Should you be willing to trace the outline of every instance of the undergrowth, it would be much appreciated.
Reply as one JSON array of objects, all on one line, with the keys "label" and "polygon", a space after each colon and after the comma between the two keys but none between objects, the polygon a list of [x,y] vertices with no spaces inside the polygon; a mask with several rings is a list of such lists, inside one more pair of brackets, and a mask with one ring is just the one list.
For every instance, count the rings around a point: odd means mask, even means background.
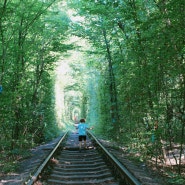
[{"label": "undergrowth", "polygon": [[10,173],[15,172],[16,172],[19,166],[19,161],[20,161],[27,158],[31,155],[29,151],[27,150],[19,149],[15,149],[11,151],[1,151],[0,156],[0,174],[6,174],[12,172]]}]

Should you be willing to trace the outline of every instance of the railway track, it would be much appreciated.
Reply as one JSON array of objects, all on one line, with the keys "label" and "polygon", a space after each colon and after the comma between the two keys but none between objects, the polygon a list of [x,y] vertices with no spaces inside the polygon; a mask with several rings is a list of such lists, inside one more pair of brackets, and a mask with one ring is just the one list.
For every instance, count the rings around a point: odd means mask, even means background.
[{"label": "railway track", "polygon": [[89,133],[89,136],[87,138],[87,147],[79,151],[78,144],[78,134],[74,133],[66,133],[61,139],[54,149],[43,163],[33,175],[25,184],[30,185],[39,182],[45,185],[68,185],[66,184],[75,185],[109,185],[141,185],[141,183],[113,156],[103,147],[92,133]]}]

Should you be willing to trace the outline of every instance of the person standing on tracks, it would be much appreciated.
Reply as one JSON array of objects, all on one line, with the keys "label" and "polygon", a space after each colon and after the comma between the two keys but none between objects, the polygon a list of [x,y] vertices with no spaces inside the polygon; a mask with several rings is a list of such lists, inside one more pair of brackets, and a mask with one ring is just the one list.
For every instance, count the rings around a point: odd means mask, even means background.
[{"label": "person standing on tracks", "polygon": [[78,124],[76,128],[78,129],[79,139],[78,137],[79,141],[79,149],[81,152],[82,145],[82,141],[84,141],[84,146],[86,149],[86,138],[87,138],[86,134],[86,130],[89,129],[93,129],[93,127],[89,127],[87,123],[86,124],[85,119],[80,119],[80,123]]}]

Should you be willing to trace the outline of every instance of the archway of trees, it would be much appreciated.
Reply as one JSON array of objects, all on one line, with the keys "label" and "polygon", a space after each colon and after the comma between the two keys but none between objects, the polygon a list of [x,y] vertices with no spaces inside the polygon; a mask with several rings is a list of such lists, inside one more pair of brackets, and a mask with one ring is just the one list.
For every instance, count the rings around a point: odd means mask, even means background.
[{"label": "archway of trees", "polygon": [[[178,0],[160,1],[124,0],[71,0],[67,1],[49,0],[42,1],[34,0],[1,0],[0,5],[0,129],[0,151],[12,153],[16,150],[25,149],[57,136],[74,123],[74,117],[85,117],[89,123],[95,126],[94,133],[126,146],[128,151],[143,161],[155,162],[155,166],[172,163],[165,155],[172,155],[176,165],[178,174],[182,176],[182,166],[185,155],[185,54],[184,9],[185,5],[184,1]],[[171,154],[165,152],[167,146]]]}]

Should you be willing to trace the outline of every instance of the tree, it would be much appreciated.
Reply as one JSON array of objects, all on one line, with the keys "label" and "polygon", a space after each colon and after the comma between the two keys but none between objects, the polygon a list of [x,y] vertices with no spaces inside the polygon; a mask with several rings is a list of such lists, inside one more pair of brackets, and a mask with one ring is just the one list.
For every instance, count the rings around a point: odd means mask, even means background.
[{"label": "tree", "polygon": [[[67,34],[68,26],[70,21],[66,14],[60,11],[56,7],[55,0],[45,1],[19,1],[15,0],[10,2],[6,1],[0,3],[1,5],[0,32],[1,38],[0,42],[1,64],[0,82],[3,87],[3,91],[0,97],[1,105],[0,109],[1,115],[1,127],[3,147],[5,146],[12,149],[19,147],[24,147],[22,143],[25,141],[25,145],[30,146],[30,142],[42,142],[44,139],[52,136],[49,130],[54,130],[53,135],[57,134],[57,124],[53,121],[51,125],[49,122],[54,115],[54,103],[52,99],[54,92],[52,74],[55,68],[59,55],[69,49],[71,49],[71,45],[64,44]],[[48,136],[45,135],[49,132]],[[7,143],[4,143],[5,139]]]},{"label": "tree", "polygon": [[[108,59],[110,75],[104,75],[105,70],[100,70],[101,80],[114,86],[114,92],[109,90],[110,101],[111,103],[111,95],[116,93],[117,107],[117,112],[119,117],[120,123],[116,125],[117,131],[115,134],[120,136],[120,141],[127,141],[131,143],[130,145],[135,147],[133,151],[137,149],[144,158],[150,157],[147,153],[148,146],[153,146],[151,156],[155,155],[157,160],[162,154],[163,140],[173,148],[172,143],[180,143],[180,153],[181,155],[184,142],[184,121],[180,119],[184,116],[184,67],[182,67],[184,62],[184,34],[182,26],[184,25],[184,18],[183,3],[179,1],[149,1],[147,2],[132,0],[127,1],[74,1],[70,2],[70,6],[76,10],[78,15],[83,16],[85,21],[73,27],[77,36],[82,36],[88,39],[96,49],[94,53],[101,53]],[[156,123],[158,123],[156,141],[157,145],[151,145],[151,137],[156,128]],[[107,121],[103,119],[108,116],[108,110],[104,108],[105,112],[101,112],[100,121]],[[100,108],[104,103],[104,98],[100,98]],[[179,165],[179,172],[180,174],[181,159],[176,161]],[[107,86],[104,84],[104,92],[107,92]],[[98,94],[104,93],[101,88]],[[102,63],[98,65],[105,66]],[[180,138],[176,136],[180,134]],[[178,13],[180,9],[181,13]]]}]

